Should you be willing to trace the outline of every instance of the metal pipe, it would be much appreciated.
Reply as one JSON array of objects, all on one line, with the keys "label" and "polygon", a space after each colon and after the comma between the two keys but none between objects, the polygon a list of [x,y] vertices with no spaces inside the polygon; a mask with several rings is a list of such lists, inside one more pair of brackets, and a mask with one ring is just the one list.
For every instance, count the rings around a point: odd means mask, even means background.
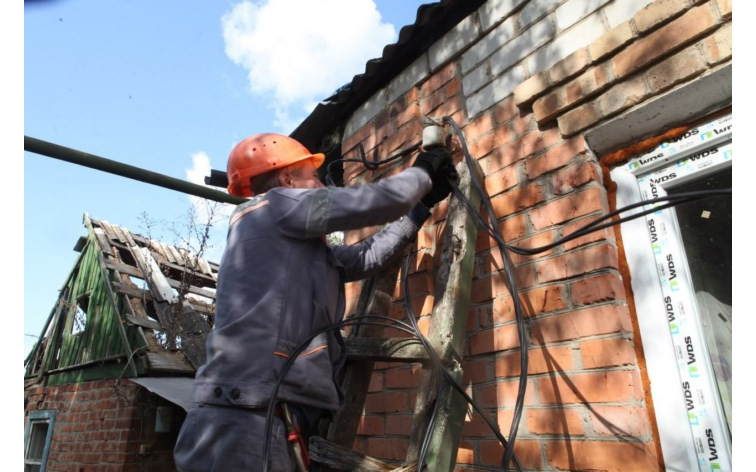
[{"label": "metal pipe", "polygon": [[128,178],[206,199],[224,203],[239,204],[246,202],[245,198],[237,197],[179,179],[109,159],[62,146],[24,135],[24,150],[31,152]]}]

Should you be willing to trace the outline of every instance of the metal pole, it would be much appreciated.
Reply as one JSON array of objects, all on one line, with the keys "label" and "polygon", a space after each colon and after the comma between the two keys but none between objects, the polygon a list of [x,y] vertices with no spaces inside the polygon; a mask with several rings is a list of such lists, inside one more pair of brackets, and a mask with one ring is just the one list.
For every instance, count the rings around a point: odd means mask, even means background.
[{"label": "metal pole", "polygon": [[27,151],[102,171],[195,196],[223,203],[240,204],[246,202],[245,198],[237,197],[182,180],[130,165],[52,143],[24,135],[24,149]]}]

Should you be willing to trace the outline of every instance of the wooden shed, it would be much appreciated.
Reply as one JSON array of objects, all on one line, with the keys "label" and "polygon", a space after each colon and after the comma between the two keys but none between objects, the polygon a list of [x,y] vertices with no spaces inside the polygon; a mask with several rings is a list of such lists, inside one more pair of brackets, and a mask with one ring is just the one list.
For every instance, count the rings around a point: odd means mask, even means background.
[{"label": "wooden shed", "polygon": [[194,371],[205,361],[205,341],[213,323],[218,265],[198,257],[184,249],[154,241],[114,224],[85,215],[83,219],[88,234],[80,238],[73,248],[81,254],[63,285],[37,342],[25,361],[25,458],[28,470],[164,470],[173,468],[172,450],[185,410],[191,402],[191,388]]}]

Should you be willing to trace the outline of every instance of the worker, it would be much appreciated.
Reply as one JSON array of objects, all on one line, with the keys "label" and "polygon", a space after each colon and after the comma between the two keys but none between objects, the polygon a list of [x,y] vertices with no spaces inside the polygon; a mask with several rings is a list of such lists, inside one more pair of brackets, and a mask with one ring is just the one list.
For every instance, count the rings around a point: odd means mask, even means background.
[{"label": "worker", "polygon": [[[342,320],[345,310],[344,283],[368,277],[399,255],[430,214],[429,209],[450,194],[449,178],[457,178],[449,153],[443,147],[420,152],[411,168],[372,184],[347,187],[324,187],[317,176],[326,156],[309,152],[302,144],[286,136],[268,133],[245,138],[232,151],[228,160],[229,194],[253,198],[236,208],[230,219],[227,241],[218,276],[215,325],[207,340],[207,361],[196,373],[192,407],[187,414],[173,453],[178,471],[261,471],[266,411],[281,368],[294,349],[312,334]],[[307,442],[322,416],[335,412],[344,403],[338,380],[345,361],[345,347],[338,327],[316,336],[296,359],[281,384],[277,398],[290,408]],[[289,472],[295,469],[295,457],[286,440],[286,426],[277,413],[271,442],[272,470]],[[357,244],[328,246],[326,237],[329,233],[389,223],[383,230]]]}]

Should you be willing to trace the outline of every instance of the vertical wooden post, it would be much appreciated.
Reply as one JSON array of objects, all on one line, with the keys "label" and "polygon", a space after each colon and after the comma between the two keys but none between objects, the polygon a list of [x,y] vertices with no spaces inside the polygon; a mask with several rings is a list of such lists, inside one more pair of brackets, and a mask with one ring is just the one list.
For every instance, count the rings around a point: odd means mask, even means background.
[{"label": "vertical wooden post", "polygon": [[[459,199],[452,197],[443,236],[443,251],[434,289],[435,301],[428,339],[457,382],[462,382],[461,360],[464,354],[465,337],[478,228],[473,217]],[[440,402],[436,423],[426,459],[429,471],[451,471],[454,467],[466,409],[465,400],[444,381],[441,390],[437,391],[435,377],[431,372],[425,371],[422,388],[417,397],[407,461],[411,463],[417,461],[423,437],[427,429],[432,409],[432,402],[437,394]],[[481,200],[472,187],[470,171],[463,162],[457,168],[460,178],[459,188],[474,208],[478,208]],[[476,161],[475,171],[481,180],[483,174]]]}]

